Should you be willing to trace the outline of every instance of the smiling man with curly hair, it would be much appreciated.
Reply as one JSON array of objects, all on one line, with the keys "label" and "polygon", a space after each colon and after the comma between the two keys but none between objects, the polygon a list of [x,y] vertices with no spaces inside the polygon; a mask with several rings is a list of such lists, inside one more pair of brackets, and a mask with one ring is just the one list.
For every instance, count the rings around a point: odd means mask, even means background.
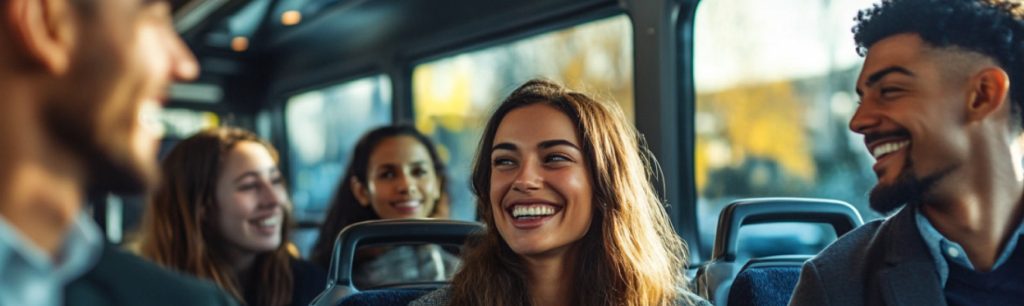
[{"label": "smiling man with curly hair", "polygon": [[1024,300],[1024,243],[1019,242],[1024,234],[1022,196],[1024,192],[1024,169],[1021,164],[1022,105],[1024,94],[1024,24],[1020,2],[976,0],[888,0],[860,12],[853,30],[859,53],[866,57],[856,88],[862,100],[849,126],[852,131],[864,135],[866,148],[876,159],[873,169],[879,180],[870,195],[871,208],[882,213],[895,213],[889,218],[868,223],[838,240],[805,265],[790,305],[1020,305]]}]

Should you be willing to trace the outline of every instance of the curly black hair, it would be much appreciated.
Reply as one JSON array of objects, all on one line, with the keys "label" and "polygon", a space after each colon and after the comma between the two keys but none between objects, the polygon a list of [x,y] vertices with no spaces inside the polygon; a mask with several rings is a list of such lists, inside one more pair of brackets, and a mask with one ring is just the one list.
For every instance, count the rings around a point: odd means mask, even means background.
[{"label": "curly black hair", "polygon": [[[862,56],[866,55],[867,49],[879,41],[894,35],[906,33],[915,33],[930,46],[940,48],[953,47],[982,54],[994,60],[1008,75],[1012,85],[1010,89],[1011,110],[1015,118],[1014,122],[1019,128],[1024,120],[1021,112],[1024,101],[1024,27],[1024,8],[1020,3],[1013,0],[886,0],[861,11],[854,19],[857,24],[852,29],[857,47],[857,52]],[[1022,80],[1019,86],[1014,86],[1018,80]]]}]

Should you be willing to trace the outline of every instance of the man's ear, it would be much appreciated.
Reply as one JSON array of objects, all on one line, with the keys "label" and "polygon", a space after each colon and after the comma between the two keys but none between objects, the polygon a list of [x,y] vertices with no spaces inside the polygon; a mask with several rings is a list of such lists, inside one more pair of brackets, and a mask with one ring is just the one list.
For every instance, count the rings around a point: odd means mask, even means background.
[{"label": "man's ear", "polygon": [[968,121],[978,121],[987,117],[1008,102],[1010,83],[1007,73],[1002,69],[995,67],[990,67],[982,70],[973,76],[970,81],[969,96],[968,103],[966,106]]},{"label": "man's ear", "polygon": [[48,72],[54,74],[62,74],[67,71],[74,51],[74,7],[66,0],[3,0],[5,6],[3,19],[11,35],[14,48],[32,62],[42,67]]},{"label": "man's ear", "polygon": [[350,187],[352,190],[353,194],[360,205],[364,207],[368,207],[370,203],[369,194],[368,189],[354,176],[350,178]]}]

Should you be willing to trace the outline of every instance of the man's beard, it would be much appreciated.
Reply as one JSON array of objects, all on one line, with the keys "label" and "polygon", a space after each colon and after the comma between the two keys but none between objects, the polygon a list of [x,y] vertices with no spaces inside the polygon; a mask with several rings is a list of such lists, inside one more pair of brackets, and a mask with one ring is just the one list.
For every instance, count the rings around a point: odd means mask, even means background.
[{"label": "man's beard", "polygon": [[960,164],[955,164],[941,170],[928,175],[922,178],[918,178],[914,173],[912,160],[908,157],[900,174],[892,185],[876,185],[871,191],[869,197],[869,204],[872,209],[881,214],[886,215],[906,204],[916,205],[924,200],[926,196],[934,187],[937,183],[958,168]]},{"label": "man's beard", "polygon": [[95,109],[73,109],[66,106],[71,103],[51,104],[45,109],[44,118],[49,137],[71,151],[82,164],[86,177],[81,183],[89,190],[128,194],[144,193],[159,180],[159,170],[155,155],[151,159],[144,159],[138,156],[134,144],[128,139],[132,136],[121,125],[103,124],[96,118],[104,118],[98,112],[103,110],[120,112],[119,120],[126,122],[131,120],[121,118],[135,114],[125,114],[127,107],[112,109],[110,105],[96,103],[93,99],[100,99],[102,95],[90,95],[82,94],[82,99],[75,100],[68,98],[67,100],[90,106]]}]

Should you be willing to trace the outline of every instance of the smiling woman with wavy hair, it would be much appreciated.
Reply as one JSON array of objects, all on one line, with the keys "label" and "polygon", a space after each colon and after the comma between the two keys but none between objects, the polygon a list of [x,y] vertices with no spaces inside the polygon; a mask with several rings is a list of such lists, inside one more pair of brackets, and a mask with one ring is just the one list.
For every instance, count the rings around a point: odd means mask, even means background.
[{"label": "smiling woman with wavy hair", "polygon": [[658,171],[656,162],[620,109],[547,81],[533,80],[516,89],[498,108],[486,126],[473,170],[473,190],[478,199],[478,212],[489,230],[470,242],[464,254],[464,266],[455,277],[451,286],[429,294],[409,305],[628,305],[707,305],[705,301],[690,293],[684,273],[686,261],[684,244],[674,231],[664,208],[651,183]]},{"label": "smiling woman with wavy hair", "polygon": [[176,145],[161,164],[164,177],[159,187],[150,199],[142,230],[141,255],[164,267],[214,282],[245,305],[259,306],[307,305],[322,289],[326,273],[312,264],[293,258],[287,250],[291,212],[282,173],[278,169],[278,153],[270,144],[249,131],[235,128],[215,128],[200,132]]}]

